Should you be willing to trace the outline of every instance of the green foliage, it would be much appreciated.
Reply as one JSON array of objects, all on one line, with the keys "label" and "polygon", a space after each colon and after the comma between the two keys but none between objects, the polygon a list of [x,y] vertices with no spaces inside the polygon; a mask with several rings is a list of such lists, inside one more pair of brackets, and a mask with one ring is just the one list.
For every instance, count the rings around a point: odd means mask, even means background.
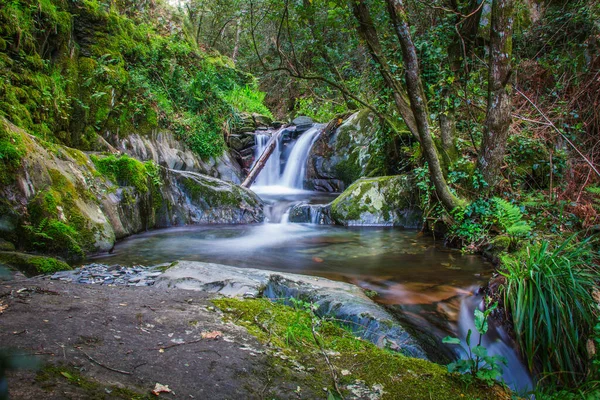
[{"label": "green foliage", "polygon": [[296,100],[295,115],[305,115],[311,118],[315,121],[327,122],[333,119],[337,116],[348,112],[348,108],[346,104],[341,104],[334,101],[323,102],[313,97],[301,97]]},{"label": "green foliage", "polygon": [[501,273],[506,277],[506,285],[503,291],[505,307],[512,317],[516,337],[521,351],[530,369],[537,372],[542,385],[571,386],[575,387],[584,381],[590,369],[586,347],[587,340],[592,337],[597,315],[596,301],[591,296],[596,287],[597,271],[593,261],[596,255],[592,250],[592,238],[575,243],[575,236],[571,236],[558,246],[552,246],[548,241],[542,241],[539,245],[527,247],[521,254],[502,257],[504,269]]},{"label": "green foliage", "polygon": [[515,246],[520,238],[527,237],[532,228],[527,222],[522,220],[523,215],[520,208],[504,199],[496,197],[492,199],[495,204],[495,215],[499,224],[503,230],[511,239],[511,247]]},{"label": "green foliage", "polygon": [[124,155],[118,157],[114,155],[110,155],[105,157],[92,156],[92,160],[100,173],[109,179],[121,186],[132,186],[141,193],[147,193],[149,189],[148,182],[151,173],[152,179],[160,181],[156,168],[152,167],[150,172],[145,164],[134,158]]},{"label": "green foliage", "polygon": [[474,346],[471,345],[472,330],[469,329],[465,340],[466,344],[466,349],[459,338],[447,337],[443,339],[443,343],[458,345],[464,350],[467,357],[466,359],[460,359],[448,365],[448,371],[452,373],[455,372],[461,373],[463,378],[468,384],[472,383],[475,378],[489,386],[493,386],[501,376],[502,372],[501,364],[507,365],[506,358],[496,355],[492,356],[488,355],[487,350],[482,344],[482,339],[489,329],[488,321],[489,315],[498,307],[498,302],[487,308],[483,312],[477,308],[474,312],[475,322],[475,328],[479,335],[478,343]]},{"label": "green foliage", "polygon": [[492,202],[485,199],[477,199],[469,204],[465,207],[458,207],[452,211],[453,222],[449,229],[448,235],[449,239],[457,242],[463,247],[463,250],[472,252],[478,250],[482,244],[486,243],[489,238],[490,229],[494,223],[495,216]]},{"label": "green foliage", "polygon": [[[165,32],[146,7],[131,7],[126,3],[107,3],[95,1],[28,0],[21,2],[9,2],[0,12],[0,72],[0,114],[23,129],[50,142],[57,142],[84,150],[97,150],[98,134],[108,132],[124,136],[132,133],[149,134],[158,128],[172,129],[201,156],[205,158],[221,155],[224,148],[223,131],[234,116],[234,107],[269,114],[262,102],[265,96],[257,90],[254,78],[235,69],[218,54],[207,54],[201,49],[192,47],[178,35]],[[154,4],[151,9],[162,12],[161,5]]]},{"label": "green foliage", "polygon": [[21,160],[25,153],[25,149],[22,144],[22,140],[19,134],[13,132],[5,127],[5,121],[0,120],[0,184],[5,185],[11,183],[14,178],[14,172],[21,164]]},{"label": "green foliage", "polygon": [[248,85],[242,87],[237,85],[236,84],[232,90],[223,94],[223,99],[232,106],[239,112],[257,113],[263,115],[273,118],[271,111],[264,105],[265,93],[260,91],[253,84],[252,86]]},{"label": "green foliage", "polygon": [[15,252],[0,252],[0,263],[11,266],[21,271],[29,276],[36,276],[42,274],[54,273],[54,272],[71,269],[71,267],[66,263],[55,258],[35,255]]}]

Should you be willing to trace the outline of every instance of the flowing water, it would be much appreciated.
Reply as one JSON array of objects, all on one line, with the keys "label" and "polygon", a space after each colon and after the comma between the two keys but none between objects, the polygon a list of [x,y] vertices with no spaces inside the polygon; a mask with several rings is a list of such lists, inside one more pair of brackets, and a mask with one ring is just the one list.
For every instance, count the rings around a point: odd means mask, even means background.
[{"label": "flowing water", "polygon": [[[256,225],[220,225],[183,227],[152,231],[131,237],[117,244],[112,254],[96,257],[93,261],[114,264],[135,264],[150,265],[181,260],[212,262],[241,267],[258,268],[318,276],[349,282],[377,293],[375,300],[392,311],[420,337],[426,337],[438,353],[454,356],[462,356],[457,349],[443,345],[440,340],[447,335],[465,338],[469,329],[474,331],[473,314],[475,308],[481,306],[482,300],[477,291],[490,277],[494,267],[477,256],[467,255],[443,247],[441,243],[416,231],[382,227],[357,228],[288,223],[286,215],[290,207],[295,203],[324,204],[334,199],[336,195],[304,191],[302,187],[307,156],[322,127],[316,127],[302,134],[292,149],[283,173],[279,173],[281,151],[277,150],[252,187],[266,203],[265,214],[268,222]],[[508,336],[501,328],[490,322],[490,331],[482,341],[490,353],[505,356],[508,361],[503,377],[512,388],[522,391],[532,387],[531,379],[520,361]],[[265,145],[269,138],[257,137],[257,145]]]},{"label": "flowing water", "polygon": [[[263,169],[255,181],[255,185],[260,186],[269,186],[278,184],[280,177],[280,163],[281,153],[280,142],[277,140],[276,146],[271,156],[267,161]],[[269,134],[257,133],[255,137],[256,139],[256,143],[255,160],[258,160],[260,156],[264,151],[268,144],[271,137]]]}]

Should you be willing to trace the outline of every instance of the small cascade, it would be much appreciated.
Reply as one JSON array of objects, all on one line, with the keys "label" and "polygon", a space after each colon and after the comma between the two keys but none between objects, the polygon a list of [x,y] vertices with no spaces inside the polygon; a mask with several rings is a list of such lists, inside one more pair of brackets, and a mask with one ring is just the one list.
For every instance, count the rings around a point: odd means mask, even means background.
[{"label": "small cascade", "polygon": [[[280,177],[280,171],[281,145],[279,141],[277,141],[275,149],[269,158],[265,166],[258,176],[254,184],[257,186],[269,186],[278,184]],[[271,136],[267,134],[257,134],[255,136],[256,149],[255,150],[255,163],[257,162],[260,156],[264,151],[271,138]]]},{"label": "small cascade", "polygon": [[310,150],[322,129],[322,125],[317,124],[302,134],[292,149],[279,184],[281,186],[298,189],[303,189],[303,184],[306,173],[306,164]]},{"label": "small cascade", "polygon": [[[323,128],[323,124],[316,124],[300,135],[293,145],[282,174],[280,174],[284,143],[278,142],[275,149],[271,154],[264,167],[260,172],[251,188],[260,195],[266,203],[265,212],[266,221],[272,224],[286,225],[290,220],[290,210],[294,206],[302,203],[307,192],[302,190],[306,173],[307,160],[312,146]],[[256,148],[255,152],[257,161],[269,144],[271,136],[267,134],[256,133]],[[305,222],[319,223],[320,213],[314,212],[314,217]]]}]

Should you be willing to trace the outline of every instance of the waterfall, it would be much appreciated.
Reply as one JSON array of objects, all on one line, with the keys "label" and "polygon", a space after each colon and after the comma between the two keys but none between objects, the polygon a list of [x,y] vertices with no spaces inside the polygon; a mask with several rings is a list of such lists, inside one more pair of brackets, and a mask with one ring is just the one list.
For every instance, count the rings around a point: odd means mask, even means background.
[{"label": "waterfall", "polygon": [[[277,141],[275,149],[267,161],[265,166],[256,179],[255,185],[260,186],[269,186],[278,184],[280,176],[280,164],[281,150],[279,141]],[[271,137],[269,134],[257,134],[255,136],[256,149],[255,150],[255,163],[264,151]]]},{"label": "waterfall", "polygon": [[[306,165],[310,150],[322,130],[324,125],[318,124],[301,134],[293,145],[282,174],[280,174],[281,159],[283,144],[278,141],[275,149],[258,175],[251,189],[260,195],[266,203],[264,212],[266,219],[269,223],[285,225],[289,222],[289,213],[292,206],[301,203],[303,199],[297,197],[304,195],[303,185],[306,174]],[[266,134],[256,133],[256,160],[261,156],[268,144],[271,137]]]},{"label": "waterfall", "polygon": [[322,129],[322,125],[317,124],[302,134],[294,146],[286,164],[285,169],[278,185],[291,188],[303,189],[303,183],[306,173],[306,164],[309,153],[312,146]]}]

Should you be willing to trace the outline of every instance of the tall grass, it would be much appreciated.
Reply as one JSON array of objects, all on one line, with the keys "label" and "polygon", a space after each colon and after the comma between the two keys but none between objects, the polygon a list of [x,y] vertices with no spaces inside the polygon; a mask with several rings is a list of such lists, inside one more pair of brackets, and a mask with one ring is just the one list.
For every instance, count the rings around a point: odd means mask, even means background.
[{"label": "tall grass", "polygon": [[521,257],[504,257],[505,269],[503,275],[508,279],[504,290],[505,306],[512,316],[516,337],[522,353],[530,369],[535,372],[543,385],[575,387],[586,379],[590,370],[590,360],[586,346],[588,339],[592,338],[597,315],[597,306],[592,295],[598,277],[590,239],[576,243],[573,235],[556,248],[544,241],[536,247],[529,247]]}]

